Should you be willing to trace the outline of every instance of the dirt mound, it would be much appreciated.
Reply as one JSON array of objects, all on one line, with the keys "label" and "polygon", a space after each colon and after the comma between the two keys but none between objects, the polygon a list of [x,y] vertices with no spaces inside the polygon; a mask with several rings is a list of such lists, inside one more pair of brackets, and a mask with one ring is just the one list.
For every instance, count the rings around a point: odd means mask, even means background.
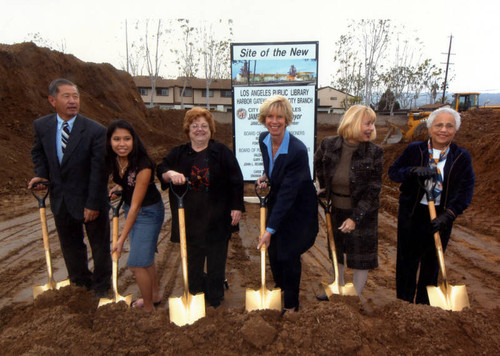
[{"label": "dirt mound", "polygon": [[113,354],[150,355],[219,355],[252,354],[271,355],[278,354],[351,355],[419,354],[423,355],[480,353],[494,355],[500,347],[497,334],[500,327],[500,309],[488,314],[469,311],[457,313],[396,301],[373,313],[361,312],[356,298],[337,297],[332,302],[306,306],[300,313],[282,316],[276,311],[263,311],[248,313],[241,309],[208,308],[206,317],[191,325],[180,328],[169,322],[167,310],[161,309],[153,315],[147,315],[140,310],[128,309],[124,303],[112,304],[96,309],[97,300],[82,288],[67,287],[57,292],[50,291],[43,294],[33,304],[19,309],[14,312],[14,308],[3,308],[0,328],[2,353],[8,355],[47,355],[76,354],[106,355]]}]

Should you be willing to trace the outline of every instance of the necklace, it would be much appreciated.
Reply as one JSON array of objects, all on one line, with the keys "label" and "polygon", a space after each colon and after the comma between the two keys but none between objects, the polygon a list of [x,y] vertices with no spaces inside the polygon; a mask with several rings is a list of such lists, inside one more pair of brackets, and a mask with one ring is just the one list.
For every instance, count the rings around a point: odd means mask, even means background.
[{"label": "necklace", "polygon": [[120,175],[123,176],[128,166],[128,159],[127,162],[126,161],[125,165],[122,165],[118,157],[116,157],[117,162],[119,166],[120,171]]}]

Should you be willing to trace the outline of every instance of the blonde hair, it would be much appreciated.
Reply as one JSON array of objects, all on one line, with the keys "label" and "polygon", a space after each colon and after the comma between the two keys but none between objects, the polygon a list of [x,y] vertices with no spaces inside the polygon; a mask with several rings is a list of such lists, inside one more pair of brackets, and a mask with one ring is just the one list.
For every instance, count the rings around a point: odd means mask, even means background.
[{"label": "blonde hair", "polygon": [[285,117],[285,122],[287,127],[292,123],[293,119],[293,110],[291,105],[287,98],[283,96],[279,95],[268,97],[260,107],[258,120],[261,124],[265,125],[265,120],[267,115],[273,110],[278,109]]},{"label": "blonde hair", "polygon": [[215,122],[214,118],[212,114],[209,110],[199,107],[195,107],[186,112],[184,119],[183,125],[183,129],[184,133],[188,139],[190,139],[189,135],[190,127],[194,120],[200,116],[204,117],[208,124],[211,134],[212,139],[216,131],[215,126]]},{"label": "blonde hair", "polygon": [[[355,105],[350,107],[344,115],[340,124],[337,131],[338,135],[346,139],[357,139],[361,132],[361,123],[364,117],[367,116],[371,119],[375,120],[376,116],[375,112],[370,108],[366,106],[362,105]],[[375,127],[370,136],[370,141],[373,141],[376,137],[376,131]]]}]

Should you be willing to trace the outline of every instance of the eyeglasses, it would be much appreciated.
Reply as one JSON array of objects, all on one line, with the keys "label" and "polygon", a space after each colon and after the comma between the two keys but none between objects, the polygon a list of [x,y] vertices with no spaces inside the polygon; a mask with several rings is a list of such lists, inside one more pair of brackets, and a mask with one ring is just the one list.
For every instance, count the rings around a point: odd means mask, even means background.
[{"label": "eyeglasses", "polygon": [[455,125],[454,125],[450,123],[446,124],[442,123],[438,123],[438,124],[431,125],[436,129],[440,130],[444,128],[447,130],[450,130],[455,129]]},{"label": "eyeglasses", "polygon": [[192,130],[196,130],[196,129],[200,128],[204,130],[208,129],[209,127],[209,125],[205,123],[201,124],[202,125],[198,124],[191,124],[190,127]]}]

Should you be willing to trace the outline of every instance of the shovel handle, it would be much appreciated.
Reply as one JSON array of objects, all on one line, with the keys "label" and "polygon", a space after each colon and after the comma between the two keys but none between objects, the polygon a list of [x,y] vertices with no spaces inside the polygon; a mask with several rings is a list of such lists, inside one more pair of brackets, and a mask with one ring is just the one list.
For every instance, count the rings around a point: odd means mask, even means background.
[{"label": "shovel handle", "polygon": [[[39,204],[39,208],[44,208],[46,207],[45,202],[45,200],[49,193],[49,183],[47,182],[36,182],[38,183],[34,183],[31,189],[31,191],[32,195],[36,198]],[[46,187],[45,194],[43,195],[38,195],[36,192],[35,188],[40,185],[42,185]]]},{"label": "shovel handle", "polygon": [[123,198],[122,193],[124,193],[120,190],[111,193],[120,198],[118,204],[114,204],[109,197],[108,201],[108,205],[112,210],[113,214],[113,218],[117,217],[118,219],[119,215],[119,211],[123,203]]},{"label": "shovel handle", "polygon": [[329,199],[326,203],[320,198],[318,196],[318,202],[323,208],[325,213],[325,217],[327,230],[327,236],[331,254],[332,256],[332,262],[334,270],[335,278],[335,283],[338,283],[339,279],[338,261],[337,259],[335,242],[334,241],[333,228],[331,220],[331,210],[332,205]]},{"label": "shovel handle", "polygon": [[188,192],[189,184],[189,180],[186,176],[186,181],[184,185],[185,187],[183,191],[178,193],[175,188],[176,185],[173,184],[171,180],[170,183],[170,189],[175,196],[177,197],[178,203],[178,207],[179,209],[183,209],[184,208],[183,199],[187,192]]},{"label": "shovel handle", "polygon": [[[266,183],[267,187],[267,188],[262,189],[258,188],[258,184],[256,180],[255,185],[255,192],[260,201],[260,205],[261,209],[263,207],[265,208],[267,205],[268,198],[270,190],[270,185],[271,185],[269,180],[267,180],[262,183]],[[268,191],[267,192],[266,194],[260,194],[264,191]]]},{"label": "shovel handle", "polygon": [[[434,239],[437,257],[438,257],[439,264],[443,279],[443,282],[446,288],[448,288],[448,284],[445,266],[444,259],[444,255],[440,236],[439,232],[435,232],[434,235]],[[431,201],[428,201],[428,205],[430,216],[431,221],[436,218],[437,214],[436,213],[435,204],[433,200],[429,200]]]}]

